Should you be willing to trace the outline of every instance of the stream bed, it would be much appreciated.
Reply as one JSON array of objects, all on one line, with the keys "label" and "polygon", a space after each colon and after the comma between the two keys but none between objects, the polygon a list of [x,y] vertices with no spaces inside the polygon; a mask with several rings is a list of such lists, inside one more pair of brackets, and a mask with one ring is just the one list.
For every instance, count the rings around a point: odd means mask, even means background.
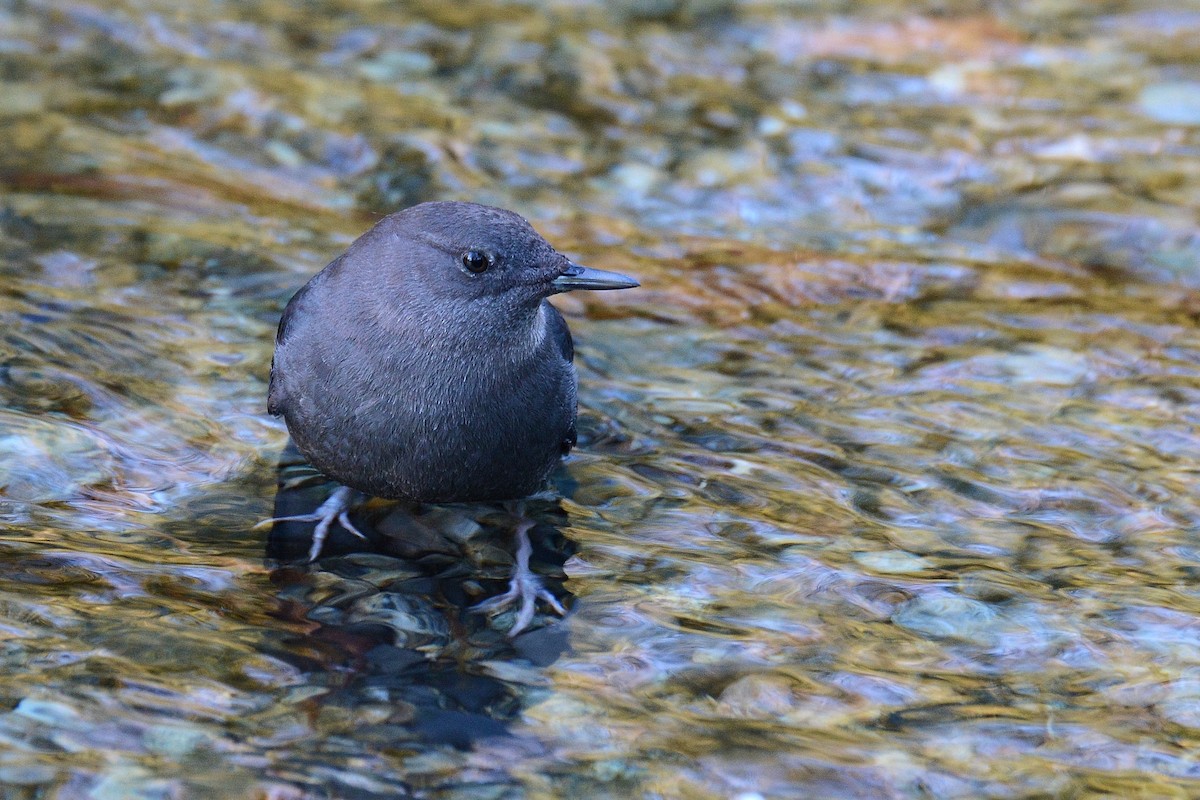
[{"label": "stream bed", "polygon": [[[0,666],[0,798],[20,800],[683,798],[1189,798],[1200,791],[1200,3],[1121,0],[946,1],[496,0],[491,2],[15,0],[0,3]],[[555,298],[574,330],[581,387],[580,445],[555,478],[556,498],[536,505],[537,562],[570,608],[514,640],[471,605],[502,590],[511,559],[508,523],[495,508],[370,506],[363,512],[390,545],[363,549],[335,539],[330,555],[310,568],[273,548],[305,534],[252,529],[275,510],[280,482],[318,503],[321,491],[285,453],[287,431],[265,411],[274,325],[292,293],[382,215],[430,199],[468,199],[514,209],[580,263],[638,276],[640,290]]]}]

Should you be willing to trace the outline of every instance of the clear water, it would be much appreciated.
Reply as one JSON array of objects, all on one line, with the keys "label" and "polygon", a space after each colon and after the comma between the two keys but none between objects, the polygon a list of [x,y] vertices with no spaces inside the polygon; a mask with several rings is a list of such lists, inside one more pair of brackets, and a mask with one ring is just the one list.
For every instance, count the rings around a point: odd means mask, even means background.
[{"label": "clear water", "polygon": [[[1200,5],[1174,2],[887,3],[574,2],[446,4],[54,1],[0,5],[0,697],[0,796],[15,798],[768,798],[1189,797],[1200,793],[1200,444],[1194,400],[1200,397]],[[468,606],[501,588],[509,557],[503,518],[485,509],[374,510],[392,547],[327,559],[312,570],[267,559],[267,534],[250,527],[272,510],[284,430],[264,412],[273,325],[289,295],[384,212],[431,198],[475,199],[517,209],[579,261],[641,276],[641,290],[561,299],[576,335],[582,384],[581,446],[557,480],[562,501],[539,508],[539,557],[569,592],[572,613],[513,643]]]}]

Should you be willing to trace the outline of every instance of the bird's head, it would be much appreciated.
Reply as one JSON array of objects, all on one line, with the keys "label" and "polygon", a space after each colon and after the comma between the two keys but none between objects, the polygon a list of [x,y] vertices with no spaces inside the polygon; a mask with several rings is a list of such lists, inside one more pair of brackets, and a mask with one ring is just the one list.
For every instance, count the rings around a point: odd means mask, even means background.
[{"label": "bird's head", "polygon": [[559,253],[520,215],[501,209],[467,202],[428,202],[391,215],[371,233],[375,252],[384,254],[378,265],[397,273],[393,279],[412,290],[455,309],[492,307],[514,312],[522,308],[535,309],[543,299],[557,293],[581,289],[596,290],[638,287],[638,281],[620,274],[584,267]]}]

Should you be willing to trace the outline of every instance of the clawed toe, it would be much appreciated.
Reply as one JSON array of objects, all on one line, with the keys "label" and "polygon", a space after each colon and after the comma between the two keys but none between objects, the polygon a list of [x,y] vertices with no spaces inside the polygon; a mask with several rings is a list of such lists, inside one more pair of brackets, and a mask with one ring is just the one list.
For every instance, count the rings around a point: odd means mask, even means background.
[{"label": "clawed toe", "polygon": [[529,564],[532,548],[528,535],[529,529],[533,527],[532,521],[522,520],[515,531],[518,544],[513,572],[508,589],[505,593],[476,604],[471,610],[492,614],[519,604],[515,621],[507,634],[510,638],[524,630],[532,622],[538,600],[542,601],[561,617],[567,613],[557,598],[542,584],[541,579],[530,570]]},{"label": "clawed toe", "polygon": [[472,610],[490,614],[497,613],[515,605],[520,605],[515,620],[507,635],[512,638],[527,628],[533,619],[538,601],[542,601],[560,616],[565,615],[566,611],[556,597],[542,585],[537,577],[531,574],[520,576],[514,575],[507,592],[472,606]]},{"label": "clawed toe", "polygon": [[334,491],[327,500],[313,512],[306,514],[269,518],[261,521],[252,527],[254,531],[278,522],[313,522],[317,523],[312,536],[312,543],[308,555],[308,561],[315,561],[319,556],[332,524],[336,522],[353,535],[366,541],[367,537],[352,523],[349,517],[349,508],[353,503],[355,494],[354,490],[343,486]]}]

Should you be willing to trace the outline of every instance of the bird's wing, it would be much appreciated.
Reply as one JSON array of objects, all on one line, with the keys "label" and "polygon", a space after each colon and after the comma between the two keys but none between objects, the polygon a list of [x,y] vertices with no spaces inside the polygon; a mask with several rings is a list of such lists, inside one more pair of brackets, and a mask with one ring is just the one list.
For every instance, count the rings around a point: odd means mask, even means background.
[{"label": "bird's wing", "polygon": [[557,309],[551,304],[547,302],[544,304],[548,307],[547,318],[547,330],[551,340],[557,345],[561,354],[565,361],[569,362],[573,361],[574,351],[572,335],[565,320]]},{"label": "bird's wing", "polygon": [[295,332],[297,316],[310,302],[310,295],[315,287],[320,286],[339,270],[347,258],[354,250],[353,244],[349,250],[336,258],[314,276],[299,290],[293,296],[283,311],[277,330],[275,340],[275,355],[272,361],[268,394],[268,413],[277,416],[283,413],[287,400],[283,370],[279,367],[280,355],[287,343],[290,334]]},{"label": "bird's wing", "polygon": [[284,398],[281,383],[278,376],[275,364],[275,359],[273,358],[271,363],[267,407],[268,413],[274,416],[280,416],[283,412]]},{"label": "bird's wing", "polygon": [[[547,331],[551,341],[556,345],[559,352],[567,363],[572,362],[574,354],[573,339],[567,323],[558,310],[551,304],[547,302]],[[571,423],[560,445],[560,454],[565,457],[577,443],[577,430],[575,417],[572,415]]]},{"label": "bird's wing", "polygon": [[286,400],[286,392],[284,386],[284,381],[281,371],[277,366],[281,349],[286,345],[289,329],[313,284],[312,280],[303,286],[291,299],[283,311],[277,330],[275,338],[275,355],[272,360],[268,396],[268,412],[277,417],[283,413]]}]

